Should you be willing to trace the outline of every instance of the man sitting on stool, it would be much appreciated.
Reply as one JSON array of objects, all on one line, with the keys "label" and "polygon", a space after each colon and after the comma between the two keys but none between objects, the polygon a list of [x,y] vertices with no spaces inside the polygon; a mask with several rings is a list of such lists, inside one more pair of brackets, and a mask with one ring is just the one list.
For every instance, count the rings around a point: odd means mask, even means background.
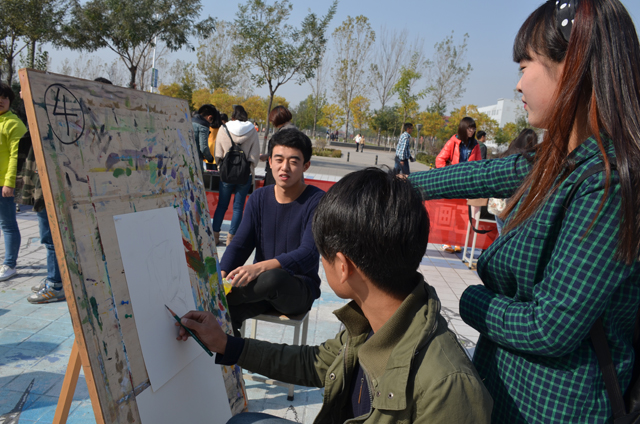
[{"label": "man sitting on stool", "polygon": [[[303,173],[309,168],[312,151],[311,140],[297,129],[278,131],[272,138],[269,161],[276,184],[256,190],[250,197],[246,206],[244,218],[231,244],[227,248],[220,263],[222,276],[232,283],[233,287],[227,298],[234,334],[239,337],[242,324],[245,320],[266,312],[275,311],[285,314],[301,314],[310,310],[314,300],[320,297],[319,254],[315,245],[311,227],[315,209],[325,192],[315,187],[304,184]],[[256,250],[254,264],[244,265],[254,249]]]}]

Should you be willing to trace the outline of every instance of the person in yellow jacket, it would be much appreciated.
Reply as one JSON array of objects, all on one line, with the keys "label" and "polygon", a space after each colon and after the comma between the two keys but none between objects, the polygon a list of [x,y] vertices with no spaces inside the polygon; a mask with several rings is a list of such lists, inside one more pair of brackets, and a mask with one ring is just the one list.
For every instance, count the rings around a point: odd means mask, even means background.
[{"label": "person in yellow jacket", "polygon": [[2,193],[0,197],[0,227],[4,236],[5,248],[5,256],[3,264],[0,268],[0,281],[4,281],[16,275],[16,265],[21,239],[16,217],[16,206],[14,200],[14,193],[17,171],[18,149],[20,138],[27,132],[26,125],[13,113],[9,109],[16,95],[8,84],[0,83],[0,185]]}]

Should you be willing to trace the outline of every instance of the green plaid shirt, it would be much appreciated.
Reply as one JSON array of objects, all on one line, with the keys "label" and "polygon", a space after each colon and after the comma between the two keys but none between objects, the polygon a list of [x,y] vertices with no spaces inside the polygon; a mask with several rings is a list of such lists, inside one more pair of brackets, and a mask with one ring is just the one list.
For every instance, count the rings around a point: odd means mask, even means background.
[{"label": "green plaid shirt", "polygon": [[[602,315],[613,358],[623,390],[629,384],[634,356],[631,344],[636,312],[640,303],[640,261],[629,266],[614,260],[620,222],[619,217],[621,202],[618,174],[613,172],[609,196],[591,231],[583,236],[596,215],[604,192],[605,172],[591,176],[583,182],[571,203],[557,235],[553,224],[571,187],[588,168],[601,161],[596,140],[589,138],[571,154],[577,166],[535,215],[523,225],[498,238],[482,255],[478,262],[478,273],[484,285],[470,286],[460,300],[460,313],[464,321],[479,331],[481,335],[474,355],[474,363],[494,399],[493,423],[602,423],[609,419],[611,411],[602,376],[589,337],[589,331],[596,319]],[[508,158],[464,163],[436,170],[412,174],[409,178],[429,198],[505,198],[512,195],[531,167],[520,154]],[[609,157],[616,157],[610,144],[607,149]]]}]

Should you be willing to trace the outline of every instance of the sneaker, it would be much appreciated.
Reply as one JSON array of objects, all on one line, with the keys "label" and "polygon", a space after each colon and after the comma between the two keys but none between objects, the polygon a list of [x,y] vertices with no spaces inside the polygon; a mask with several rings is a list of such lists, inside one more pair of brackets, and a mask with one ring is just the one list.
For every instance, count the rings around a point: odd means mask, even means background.
[{"label": "sneaker", "polygon": [[31,289],[32,292],[36,293],[40,291],[46,287],[46,279],[47,278],[43,279],[41,283],[35,286],[32,286]]},{"label": "sneaker", "polygon": [[16,268],[12,268],[6,265],[2,265],[1,267],[0,265],[0,281],[4,281],[9,279],[17,274]]},{"label": "sneaker", "polygon": [[457,253],[462,251],[460,250],[462,250],[460,246],[456,246],[446,245],[447,244],[443,245],[443,251],[445,251],[449,253]]},{"label": "sneaker", "polygon": [[64,289],[56,290],[45,285],[43,289],[36,293],[31,294],[27,299],[30,303],[39,304],[56,302],[65,300]]}]

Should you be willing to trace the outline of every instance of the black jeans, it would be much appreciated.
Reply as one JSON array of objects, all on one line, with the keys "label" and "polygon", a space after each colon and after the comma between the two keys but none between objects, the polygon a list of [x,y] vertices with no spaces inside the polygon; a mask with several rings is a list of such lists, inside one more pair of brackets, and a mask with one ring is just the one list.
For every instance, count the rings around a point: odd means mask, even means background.
[{"label": "black jeans", "polygon": [[234,287],[227,297],[232,327],[236,337],[241,336],[240,329],[245,320],[267,312],[277,311],[283,314],[299,314],[307,312],[311,309],[314,299],[313,295],[308,285],[299,277],[293,276],[283,269],[274,269],[263,273],[243,287]]}]

